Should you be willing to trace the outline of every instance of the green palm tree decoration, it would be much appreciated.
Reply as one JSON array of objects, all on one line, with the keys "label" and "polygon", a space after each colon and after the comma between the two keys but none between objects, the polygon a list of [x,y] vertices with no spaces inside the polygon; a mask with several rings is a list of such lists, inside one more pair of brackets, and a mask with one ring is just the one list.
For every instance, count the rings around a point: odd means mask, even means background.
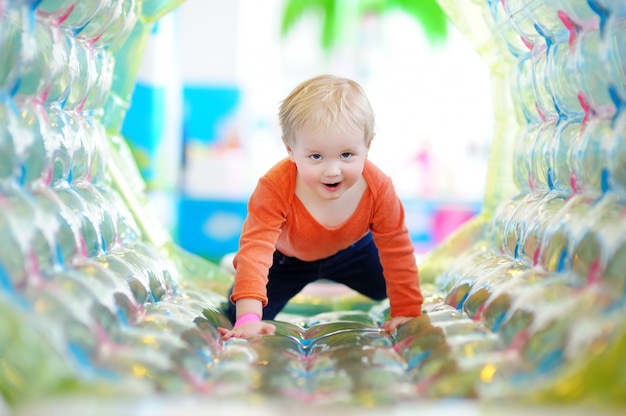
[{"label": "green palm tree decoration", "polygon": [[400,10],[415,18],[423,29],[426,37],[431,44],[442,43],[447,37],[447,17],[436,0],[288,0],[283,12],[281,28],[281,36],[285,36],[305,13],[320,13],[322,17],[321,44],[324,50],[328,51],[335,45],[340,35],[344,23],[348,18],[359,17],[367,13],[382,14],[393,9]]}]

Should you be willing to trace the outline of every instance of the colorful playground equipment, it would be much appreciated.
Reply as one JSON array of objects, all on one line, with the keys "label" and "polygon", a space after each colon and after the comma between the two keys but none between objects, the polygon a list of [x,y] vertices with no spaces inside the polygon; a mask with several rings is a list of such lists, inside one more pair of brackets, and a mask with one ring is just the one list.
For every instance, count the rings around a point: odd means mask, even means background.
[{"label": "colorful playground equipment", "polygon": [[626,97],[626,0],[438,0],[452,22],[462,30],[491,69],[495,118],[486,195],[481,213],[434,249],[420,264],[425,313],[389,335],[380,329],[389,306],[352,296],[303,296],[292,303],[272,336],[222,342],[215,327],[231,325],[221,312],[231,277],[228,271],[179,249],[148,209],[143,180],[120,132],[145,42],[155,22],[183,0],[0,0],[0,401],[7,410],[59,396],[154,397],[161,395],[199,395],[208,400],[248,402],[269,399],[280,402],[371,407],[449,398],[522,403],[589,403],[626,406],[626,149],[624,104]]}]

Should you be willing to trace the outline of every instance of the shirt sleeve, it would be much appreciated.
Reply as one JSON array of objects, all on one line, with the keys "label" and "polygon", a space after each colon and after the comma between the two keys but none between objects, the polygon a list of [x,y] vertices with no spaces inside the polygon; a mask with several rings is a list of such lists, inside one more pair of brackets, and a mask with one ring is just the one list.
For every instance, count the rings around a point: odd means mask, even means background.
[{"label": "shirt sleeve", "polygon": [[273,262],[273,256],[277,240],[281,232],[281,228],[287,216],[288,202],[281,194],[279,185],[263,176],[259,181],[248,202],[248,213],[242,229],[239,249],[233,261],[236,271],[233,292],[230,299],[233,303],[242,298],[253,298],[262,302],[265,307],[268,301],[266,288],[269,270]]},{"label": "shirt sleeve", "polygon": [[387,293],[390,303],[392,317],[400,316],[415,317],[421,315],[423,297],[420,289],[418,272],[414,249],[405,221],[404,209],[389,177],[384,176],[381,185],[376,188],[374,194],[374,210],[371,227],[373,236],[378,249],[387,287]]}]

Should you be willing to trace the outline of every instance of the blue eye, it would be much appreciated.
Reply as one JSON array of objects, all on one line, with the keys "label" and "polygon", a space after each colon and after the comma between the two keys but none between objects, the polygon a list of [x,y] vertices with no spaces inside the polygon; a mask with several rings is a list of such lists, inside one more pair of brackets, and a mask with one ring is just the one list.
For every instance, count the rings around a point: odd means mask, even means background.
[{"label": "blue eye", "polygon": [[310,157],[312,160],[321,160],[322,158],[323,157],[319,154],[314,154],[310,155]]},{"label": "blue eye", "polygon": [[345,152],[341,154],[341,158],[344,159],[349,159],[352,155],[352,153],[346,152]]}]

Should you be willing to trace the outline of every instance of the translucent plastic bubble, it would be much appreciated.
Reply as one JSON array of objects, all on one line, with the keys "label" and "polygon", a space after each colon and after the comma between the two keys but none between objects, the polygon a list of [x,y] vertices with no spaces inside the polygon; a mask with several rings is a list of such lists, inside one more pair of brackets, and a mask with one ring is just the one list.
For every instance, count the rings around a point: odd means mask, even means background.
[{"label": "translucent plastic bubble", "polygon": [[463,397],[468,394],[467,389],[471,389],[473,384],[468,386],[467,380],[463,380],[459,377],[459,370],[455,359],[452,355],[449,347],[443,342],[440,347],[430,350],[417,365],[408,372],[412,380],[416,385],[416,389],[419,397],[439,398],[444,397],[444,395],[436,381],[451,375],[457,377],[457,383],[454,390],[456,393],[462,390],[458,397]]},{"label": "translucent plastic bubble", "polygon": [[22,105],[20,113],[21,118],[20,122],[23,129],[28,129],[32,140],[29,146],[23,149],[23,153],[19,159],[21,163],[22,176],[21,180],[25,186],[31,188],[41,186],[48,186],[52,179],[54,174],[54,165],[56,157],[60,156],[58,146],[62,144],[62,137],[59,137],[58,133],[50,122],[50,118],[46,112],[44,107],[33,102],[29,102]]},{"label": "translucent plastic bubble", "polygon": [[173,297],[170,301],[178,305],[188,305],[192,308],[196,308],[201,307],[203,311],[207,309],[219,309],[223,307],[227,301],[225,297],[207,289],[199,287],[184,281],[178,284],[177,296]]},{"label": "translucent plastic bubble", "polygon": [[466,340],[473,339],[480,339],[494,335],[487,329],[481,323],[468,318],[469,317],[464,317],[464,319],[455,319],[447,321],[443,321],[432,323],[436,326],[442,329],[446,336],[446,341],[459,337]]},{"label": "translucent plastic bubble", "polygon": [[47,176],[44,172],[49,169],[49,156],[46,147],[46,142],[42,134],[40,122],[41,108],[38,106],[28,104],[16,109],[18,118],[8,117],[8,127],[9,133],[12,137],[15,154],[14,166],[18,166],[21,176],[15,179],[28,185]]},{"label": "translucent plastic bubble", "polygon": [[217,366],[213,370],[210,381],[211,392],[221,397],[249,398],[252,392],[253,385],[259,378],[259,371],[254,367],[245,363],[234,360],[221,360]]},{"label": "translucent plastic bubble", "polygon": [[347,322],[353,322],[366,325],[367,326],[375,327],[379,325],[375,318],[369,313],[364,311],[346,311],[334,311],[317,314],[307,319],[306,322],[307,326],[312,326],[322,324],[342,321]]},{"label": "translucent plastic bubble", "polygon": [[580,357],[586,357],[586,368],[582,375],[577,375],[575,380],[570,373],[558,374],[560,379],[556,384],[555,389],[580,382],[580,378],[589,378],[603,391],[610,390],[614,386],[620,384],[615,379],[620,372],[614,371],[616,360],[613,359],[605,361],[600,359],[607,357],[619,357],[623,348],[624,339],[623,324],[624,307],[616,306],[606,308],[590,309],[586,314],[578,316],[575,322],[571,323],[568,329],[567,340],[563,356],[567,360],[569,368],[580,368]]},{"label": "translucent plastic bubble", "polygon": [[102,110],[107,98],[112,84],[115,61],[112,53],[104,49],[94,49],[92,53],[92,58],[94,67],[95,79],[93,86],[89,90],[87,96],[81,111],[89,111],[95,115],[101,115]]},{"label": "translucent plastic bubble", "polygon": [[125,324],[132,324],[142,312],[142,304],[136,300],[134,291],[130,284],[127,284],[123,276],[118,275],[116,270],[107,268],[108,264],[103,264],[92,259],[79,259],[72,265],[72,269],[81,275],[83,280],[94,287],[95,293],[104,298],[112,295],[115,303],[118,309],[120,321]]},{"label": "translucent plastic bubble", "polygon": [[91,163],[94,151],[93,146],[93,139],[89,137],[86,125],[87,124],[81,113],[73,112],[66,112],[65,115],[67,117],[68,125],[71,129],[70,135],[74,138],[73,142],[71,182],[75,185],[88,184],[90,181]]},{"label": "translucent plastic bubble", "polygon": [[557,191],[568,194],[574,191],[578,191],[578,185],[575,180],[575,166],[572,165],[576,157],[571,152],[578,147],[577,143],[582,139],[583,126],[580,119],[571,119],[573,120],[564,121],[559,124],[554,134],[555,140],[550,143],[549,155],[550,163],[553,173],[553,185]]},{"label": "translucent plastic bubble", "polygon": [[73,165],[72,159],[75,148],[75,137],[71,128],[70,122],[66,115],[60,106],[56,105],[47,107],[46,129],[45,133],[46,135],[49,161],[52,165],[52,171],[47,181],[50,186],[55,186],[57,185],[66,186],[70,177]]},{"label": "translucent plastic bubble", "polygon": [[566,14],[568,18],[572,19],[579,25],[586,28],[597,26],[598,22],[598,16],[589,5],[588,0],[554,0],[555,6],[558,10],[562,10]]},{"label": "translucent plastic bubble", "polygon": [[421,396],[442,399],[450,396],[468,398],[484,397],[484,391],[486,387],[492,385],[497,388],[502,384],[499,379],[513,373],[519,366],[520,359],[515,352],[508,350],[486,352],[470,358],[457,359],[450,363],[454,356],[450,354],[450,359],[444,360],[441,373],[434,377],[430,383],[420,383]]},{"label": "translucent plastic bubble", "polygon": [[[181,281],[180,272],[170,258],[160,251],[160,247],[141,241],[136,241],[131,244],[126,245],[127,249],[131,249],[138,255],[145,259],[151,261],[154,269],[160,276],[170,295],[175,295],[179,294],[179,285]],[[202,289],[198,288],[193,290],[202,292]],[[208,296],[208,290],[203,292]]]},{"label": "translucent plastic bubble", "polygon": [[37,14],[56,21],[63,22],[75,8],[77,3],[79,3],[79,0],[41,0],[37,7]]},{"label": "translucent plastic bubble", "polygon": [[[292,338],[280,336],[263,336],[259,337],[255,337],[249,340],[249,346],[256,352],[256,363],[264,363],[262,371],[267,375],[266,382],[282,373],[290,379],[292,384],[294,379],[305,375],[307,364],[300,344]],[[273,387],[283,389],[287,386],[279,386],[284,382],[290,383],[286,380],[277,380],[278,382]]]},{"label": "translucent plastic bubble", "polygon": [[[605,253],[606,257],[604,268],[604,272],[603,281],[613,290],[618,294],[622,294],[626,293],[626,279],[624,276],[624,271],[626,267],[626,239],[622,238],[609,244]],[[622,229],[619,230],[621,238],[626,235],[626,231]],[[620,225],[622,227],[624,220],[622,217]]]},{"label": "translucent plastic bubble", "polygon": [[186,307],[188,306],[170,302],[167,300],[162,300],[157,302],[148,303],[144,305],[144,311],[150,315],[164,315],[180,321],[193,322],[196,317],[202,316],[204,308],[197,305],[197,309]]},{"label": "translucent plastic bubble", "polygon": [[26,29],[27,23],[22,21],[21,4],[14,2],[3,1],[0,5],[0,62],[3,62],[0,66],[0,93],[7,91],[11,92],[14,88],[17,81],[20,65],[22,46],[22,34]]},{"label": "translucent plastic bubble", "polygon": [[80,0],[75,2],[74,8],[68,17],[63,21],[63,25],[75,29],[80,29],[92,19],[94,15],[109,4],[109,0]]},{"label": "translucent plastic bubble", "polygon": [[557,139],[555,134],[558,130],[556,120],[548,120],[542,124],[537,134],[535,143],[530,152],[530,167],[529,178],[532,184],[532,190],[537,191],[549,191],[554,188],[553,179],[554,179],[553,168],[550,164],[550,151],[554,143]]},{"label": "translucent plastic bubble", "polygon": [[626,2],[623,0],[593,0],[596,4],[596,12],[604,12],[608,15],[615,15],[620,16],[626,14]]},{"label": "translucent plastic bubble", "polygon": [[500,337],[496,334],[489,332],[480,332],[478,331],[472,334],[448,337],[447,342],[451,347],[452,354],[456,359],[458,366],[462,369],[468,369],[489,360],[490,355],[504,349],[504,345]]},{"label": "translucent plastic bubble", "polygon": [[39,278],[39,270],[58,265],[58,259],[56,254],[54,238],[54,229],[43,209],[37,205],[31,195],[22,188],[6,184],[2,189],[2,207],[7,215],[7,222],[22,254],[22,258],[25,262],[24,266],[28,272],[28,278],[33,281]]},{"label": "translucent plastic bubble", "polygon": [[559,18],[557,9],[552,2],[529,0],[507,0],[504,4],[513,23],[523,36],[527,40],[536,47],[542,41],[549,43],[555,43],[567,36],[567,31]]},{"label": "translucent plastic bubble", "polygon": [[[60,266],[62,260],[59,254],[59,249],[57,241],[59,225],[55,217],[51,217],[50,212],[46,209],[47,207],[37,204],[37,199],[33,198],[29,195],[25,195],[28,198],[16,203],[15,195],[9,195],[8,200],[13,207],[8,209],[14,222],[15,220],[16,231],[20,233],[25,239],[26,246],[23,248],[28,255],[28,263],[32,263],[32,266],[37,268],[31,271],[32,277],[38,277],[40,270],[45,270],[49,268]],[[23,226],[26,221],[31,221],[30,226]]]},{"label": "translucent plastic bubble", "polygon": [[539,200],[533,209],[529,209],[525,216],[526,227],[523,232],[520,239],[522,243],[517,251],[519,259],[529,264],[536,265],[538,261],[544,234],[548,224],[552,224],[557,218],[558,213],[563,207],[566,202],[565,194],[561,194],[553,192],[549,192]]},{"label": "translucent plastic bubble", "polygon": [[367,330],[353,330],[349,331],[342,331],[318,337],[313,338],[309,347],[310,355],[348,347],[353,347],[357,346],[362,347],[368,346],[375,347],[391,347],[392,343],[391,338],[382,330],[377,331]]},{"label": "translucent plastic bubble", "polygon": [[613,143],[614,135],[609,120],[593,119],[585,126],[580,139],[574,143],[570,155],[572,159],[571,163],[576,180],[576,185],[577,189],[596,195],[600,194],[608,190],[609,184],[608,152]]},{"label": "translucent plastic bubble", "polygon": [[548,310],[554,311],[563,319],[569,312],[562,307],[564,299],[570,298],[576,287],[572,285],[572,278],[565,276],[560,276],[559,278],[551,277],[522,285],[512,298],[508,311],[500,319],[499,333],[506,345],[518,349],[528,341],[529,329],[534,325],[541,325],[544,319],[550,316]]},{"label": "translucent plastic bubble", "polygon": [[141,7],[141,2],[136,0],[119,1],[113,13],[104,30],[96,42],[96,46],[106,47],[112,51],[118,50],[128,38],[138,20]]},{"label": "translucent plastic bubble", "polygon": [[93,58],[92,47],[85,40],[77,39],[73,44],[73,51],[74,63],[76,66],[76,75],[72,80],[68,97],[64,107],[67,110],[75,110],[80,111],[92,87],[96,81],[98,76]]},{"label": "translucent plastic bubble", "polygon": [[509,311],[514,300],[521,291],[526,287],[542,280],[553,277],[554,275],[538,268],[532,268],[521,272],[504,281],[492,288],[489,298],[485,301],[484,306],[478,317],[480,321],[492,332],[498,332],[504,318]]},{"label": "translucent plastic bubble", "polygon": [[0,315],[4,318],[0,319],[0,346],[3,358],[5,362],[0,370],[0,392],[9,404],[17,405],[28,400],[33,400],[54,391],[68,390],[67,383],[77,382],[79,378],[75,365],[64,350],[64,339],[60,322],[40,315],[31,309],[7,297],[5,291],[0,291]]},{"label": "translucent plastic bubble", "polygon": [[55,26],[50,28],[53,42],[51,54],[54,64],[50,69],[51,71],[55,70],[55,72],[51,72],[50,83],[48,88],[44,95],[46,104],[58,103],[60,105],[64,103],[68,96],[74,77],[78,77],[77,72],[78,68],[74,56],[74,39],[72,34],[66,29],[63,29]]},{"label": "translucent plastic bubble", "polygon": [[176,288],[172,287],[173,281],[168,278],[172,275],[167,272],[167,266],[162,263],[158,257],[151,257],[144,255],[141,251],[130,247],[125,250],[116,251],[114,255],[119,257],[136,267],[140,269],[143,273],[147,275],[150,288],[154,300],[160,300],[165,296],[173,293]]},{"label": "translucent plastic bubble", "polygon": [[16,174],[16,168],[17,156],[12,134],[9,127],[11,125],[15,125],[17,117],[13,107],[9,101],[0,99],[0,181],[7,180],[15,176]]},{"label": "translucent plastic bubble", "polygon": [[85,133],[88,138],[91,151],[90,165],[90,169],[88,173],[88,177],[91,183],[97,184],[105,182],[106,178],[107,136],[103,125],[98,121],[93,118],[89,117],[84,121]]},{"label": "translucent plastic bubble", "polygon": [[606,308],[611,304],[611,297],[604,293],[596,287],[589,287],[569,296],[567,301],[559,302],[558,307],[554,304],[541,308],[536,314],[533,324],[528,327],[528,340],[522,345],[521,352],[526,362],[532,367],[534,372],[541,374],[553,372],[565,363],[567,359],[565,353],[568,342],[568,334],[581,318],[590,315],[595,315]]},{"label": "translucent plastic bubble", "polygon": [[592,282],[598,280],[598,275],[600,268],[600,257],[602,253],[602,244],[600,240],[600,235],[594,230],[586,229],[579,240],[572,249],[573,254],[572,267],[573,272],[582,280],[586,280]]},{"label": "translucent plastic bubble", "polygon": [[573,58],[575,61],[578,75],[580,79],[581,92],[585,105],[589,107],[585,114],[591,112],[605,118],[610,118],[615,112],[616,108],[610,93],[610,86],[612,81],[607,70],[608,66],[606,51],[602,44],[601,33],[597,29],[583,32],[577,37],[575,45],[575,50]]},{"label": "translucent plastic bubble", "polygon": [[141,270],[129,263],[119,256],[109,255],[99,256],[94,259],[94,263],[100,268],[103,268],[111,272],[111,277],[118,284],[122,283],[128,286],[136,302],[141,305],[154,300],[151,293],[149,279],[147,275]]},{"label": "translucent plastic bubble", "polygon": [[75,190],[85,203],[85,205],[90,212],[92,218],[97,219],[94,225],[98,230],[101,237],[101,246],[104,251],[108,251],[117,246],[118,241],[117,220],[114,209],[100,193],[96,187],[89,185],[83,185],[74,187]]},{"label": "translucent plastic bubble", "polygon": [[[27,280],[29,272],[28,267],[29,262],[20,245],[20,236],[16,234],[13,222],[5,213],[3,208],[0,212],[0,241],[4,250],[0,250],[0,270],[2,273],[2,285],[4,290],[11,292],[23,286]],[[0,203],[7,204],[0,196]]]},{"label": "translucent plastic bubble", "polygon": [[463,304],[462,310],[471,318],[477,319],[481,313],[492,293],[498,286],[506,282],[528,270],[528,265],[524,263],[512,261],[480,276],[473,282],[472,286],[467,295],[467,298]]},{"label": "translucent plastic bubble", "polygon": [[54,36],[51,27],[40,22],[36,22],[32,31],[24,32],[23,35],[20,65],[19,82],[17,93],[18,98],[31,97],[35,96],[45,98],[45,93],[51,82],[52,82],[53,76],[57,76],[63,69],[63,63],[58,55],[55,55]]},{"label": "translucent plastic bubble", "polygon": [[558,43],[551,46],[547,55],[547,73],[548,85],[554,101],[554,104],[558,110],[560,118],[570,119],[573,117],[582,117],[584,110],[581,105],[578,95],[581,88],[579,84],[579,79],[576,75],[575,61],[570,51],[570,47],[568,43]]},{"label": "translucent plastic bubble", "polygon": [[489,10],[494,22],[495,30],[494,35],[503,42],[506,48],[513,56],[518,57],[528,53],[528,48],[522,40],[519,33],[517,32],[504,8],[504,2],[500,1],[489,1]]},{"label": "translucent plastic bubble", "polygon": [[[396,342],[395,349],[404,359],[407,363],[409,369],[415,368],[421,365],[424,359],[433,353],[446,354],[449,349],[446,343],[445,335],[440,326],[435,326],[431,321],[429,315],[423,315],[406,323],[399,328],[396,335]],[[460,317],[449,313],[436,323],[466,320],[466,317]]]},{"label": "translucent plastic bubble", "polygon": [[515,201],[515,207],[511,210],[506,222],[501,225],[503,225],[502,234],[502,245],[501,250],[511,258],[524,258],[523,245],[523,239],[530,220],[529,212],[532,212],[541,201],[545,194],[542,192],[530,192],[519,199]]},{"label": "translucent plastic bubble", "polygon": [[447,293],[444,302],[449,305],[458,309],[462,308],[463,304],[467,298],[469,292],[476,278],[502,265],[507,264],[510,260],[508,256],[493,255],[471,266],[461,274],[460,278],[456,281],[454,285]]},{"label": "translucent plastic bubble", "polygon": [[[363,401],[372,405],[388,401],[394,397],[401,397],[404,392],[408,393],[414,391],[405,372],[406,363],[390,348],[367,348],[363,349],[355,347],[338,350],[314,356],[311,360],[311,370],[313,382],[313,392],[323,400],[325,395],[329,394],[327,382],[330,382],[329,378],[334,375],[338,378],[331,385],[340,390],[349,391],[352,399],[359,402]],[[340,398],[335,396],[335,400]]]},{"label": "translucent plastic bubble", "polygon": [[111,334],[118,330],[120,326],[120,316],[122,316],[118,309],[111,292],[106,294],[101,292],[102,286],[95,285],[88,279],[84,276],[72,270],[51,269],[44,274],[46,280],[63,291],[65,296],[73,302],[79,302],[84,304],[84,309],[88,311],[89,317],[96,326],[93,331],[103,330],[106,334]]},{"label": "translucent plastic bubble", "polygon": [[198,325],[197,327],[187,329],[180,333],[180,338],[192,348],[203,358],[207,365],[205,366],[210,370],[212,370],[219,359],[218,356],[221,349],[220,343],[221,339],[214,326],[212,330],[206,330]]},{"label": "translucent plastic bubble", "polygon": [[340,321],[336,322],[319,323],[311,326],[303,331],[303,338],[307,340],[318,339],[322,337],[326,337],[345,332],[359,331],[366,332],[371,332],[379,334],[383,334],[381,329],[374,325],[355,322]]},{"label": "translucent plastic bubble", "polygon": [[53,241],[53,245],[57,262],[61,264],[71,261],[76,255],[84,252],[84,243],[80,234],[80,228],[81,224],[79,219],[72,210],[65,206],[58,196],[50,189],[46,187],[36,188],[33,194],[33,198],[38,207],[45,213],[46,223],[46,229]]},{"label": "translucent plastic bubble", "polygon": [[546,226],[541,244],[541,249],[539,255],[539,264],[544,267],[547,271],[558,272],[568,270],[571,264],[571,253],[568,248],[568,243],[577,236],[580,230],[580,225],[588,212],[589,208],[593,203],[595,199],[582,195],[578,194],[570,197],[563,207]]},{"label": "translucent plastic bubble", "polygon": [[152,309],[148,305],[147,313],[142,315],[137,321],[133,322],[133,327],[139,328],[153,332],[167,332],[173,337],[177,337],[186,331],[195,327],[193,320],[183,319],[183,316],[171,315],[160,313],[153,313]]},{"label": "translucent plastic bubble", "polygon": [[608,164],[610,167],[615,183],[615,188],[622,196],[626,196],[626,112],[622,111],[614,126],[614,131],[615,137],[609,152],[609,159]]},{"label": "translucent plastic bubble", "polygon": [[117,41],[123,42],[136,22],[138,17],[137,10],[138,3],[134,0],[129,1],[117,0],[107,0],[101,9],[93,15],[89,21],[80,31],[77,36],[92,44],[100,44],[115,47]]},{"label": "translucent plastic bubble", "polygon": [[130,212],[128,206],[123,201],[120,196],[109,187],[101,186],[97,186],[99,191],[109,202],[113,209],[112,213],[116,222],[117,238],[116,244],[123,246],[136,242],[140,239],[141,233],[135,219]]},{"label": "translucent plastic bubble", "polygon": [[[573,241],[572,254],[572,270],[582,282],[594,283],[603,280],[603,275],[619,293],[623,293],[625,279],[621,278],[615,279],[615,276],[604,276],[608,258],[614,256],[625,242],[623,225],[625,217],[623,202],[618,196],[608,195],[594,205],[585,218],[582,226],[581,237]],[[617,265],[613,264],[613,268]],[[611,272],[615,272],[614,268]]]},{"label": "translucent plastic bubble", "polygon": [[512,98],[516,104],[517,121],[522,125],[541,122],[541,118],[537,111],[537,107],[533,90],[533,68],[530,53],[526,53],[520,57],[514,68],[512,79]]},{"label": "translucent plastic bubble", "polygon": [[525,197],[526,193],[519,193],[502,201],[495,207],[493,217],[489,225],[488,230],[485,234],[485,239],[484,243],[491,247],[494,252],[501,253],[506,253],[505,238],[506,238],[505,231],[506,227],[510,224],[511,218],[520,201]]},{"label": "translucent plastic bubble", "polygon": [[535,47],[544,42],[543,38],[537,31],[535,27],[535,20],[531,9],[536,6],[536,2],[529,0],[509,0],[503,3],[506,11],[506,12],[511,22],[526,44],[532,45]]},{"label": "translucent plastic bubble", "polygon": [[180,365],[181,354],[195,359],[195,365],[202,368],[203,364],[201,360],[190,351],[185,343],[177,337],[170,336],[166,333],[152,331],[136,328],[129,328],[117,334],[115,342],[124,347],[107,350],[106,360],[97,363],[125,378],[131,377],[151,384],[151,389],[163,390],[171,392],[179,392],[186,391],[195,384],[196,380]]},{"label": "translucent plastic bubble", "polygon": [[529,1],[526,0],[534,22],[535,30],[545,39],[547,43],[555,44],[568,38],[568,33],[567,29],[559,18],[558,9],[554,3],[555,2],[545,1],[540,2],[531,0]]},{"label": "translucent plastic bubble", "polygon": [[28,294],[28,298],[32,303],[37,313],[42,316],[53,317],[57,322],[61,322],[68,349],[66,353],[76,359],[83,367],[90,368],[97,352],[99,344],[104,344],[103,334],[99,332],[89,312],[90,303],[81,298],[75,297],[50,283]]},{"label": "translucent plastic bubble", "polygon": [[537,106],[537,110],[541,119],[555,119],[559,116],[556,110],[552,93],[549,88],[548,76],[550,75],[546,57],[549,48],[541,46],[537,46],[531,51],[532,73],[532,79],[533,93]]},{"label": "translucent plastic bubble", "polygon": [[468,249],[468,250],[440,275],[437,277],[436,284],[438,289],[443,293],[447,293],[460,278],[465,270],[472,265],[476,263],[479,263],[493,256],[493,253],[487,249],[487,244],[480,242]]},{"label": "translucent plastic bubble", "polygon": [[626,46],[623,41],[626,37],[626,20],[624,16],[626,12],[625,10],[622,16],[610,19],[607,23],[602,48],[607,50],[608,69],[611,86],[614,87],[621,100],[626,100]]},{"label": "translucent plastic bubble", "polygon": [[532,164],[533,160],[533,153],[540,134],[545,125],[540,123],[535,123],[527,125],[518,135],[515,144],[515,152],[513,161],[514,167],[514,177],[513,179],[518,190],[525,192],[530,191],[535,189],[535,185],[532,180],[533,168]]},{"label": "translucent plastic bubble", "polygon": [[89,208],[79,194],[74,189],[69,186],[57,185],[54,189],[64,205],[76,212],[81,224],[81,229],[80,234],[84,242],[84,246],[86,250],[86,254],[90,257],[94,257],[103,253],[102,236],[98,224],[100,223],[99,219],[94,217],[94,213]]}]

